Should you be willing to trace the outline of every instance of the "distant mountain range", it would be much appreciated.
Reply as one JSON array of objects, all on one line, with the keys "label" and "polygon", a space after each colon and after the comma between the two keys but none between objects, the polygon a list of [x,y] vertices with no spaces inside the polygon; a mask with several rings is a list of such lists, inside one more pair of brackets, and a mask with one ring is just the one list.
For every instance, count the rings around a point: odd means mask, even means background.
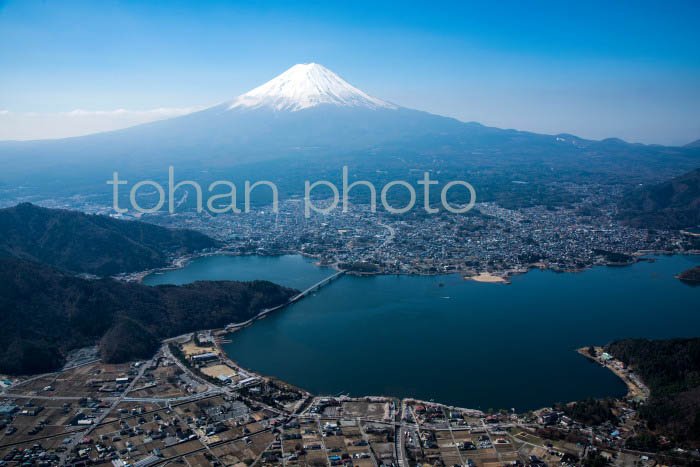
[{"label": "distant mountain range", "polygon": [[700,168],[663,183],[638,189],[627,194],[619,203],[619,217],[632,226],[645,228],[674,229],[691,228],[700,225]]},{"label": "distant mountain range", "polygon": [[511,169],[525,179],[546,176],[548,180],[559,180],[564,175],[613,177],[619,182],[660,181],[699,166],[700,148],[630,144],[618,139],[593,141],[566,134],[546,135],[488,127],[402,107],[363,93],[320,64],[304,64],[295,66],[270,81],[231,101],[188,115],[111,132],[58,140],[19,142],[0,142],[0,185],[9,193],[21,185],[23,192],[107,193],[106,180],[115,169],[129,176],[163,176],[169,165],[174,165],[181,177],[226,175],[243,170],[248,174],[284,179],[298,178],[303,181],[345,164],[355,167],[372,167],[372,173],[388,171],[392,177],[404,173],[408,168],[428,165],[436,170],[467,171],[495,174]]},{"label": "distant mountain range", "polygon": [[142,222],[117,220],[106,216],[88,215],[74,211],[47,209],[26,203],[0,210],[0,256],[29,260],[49,265],[70,273],[86,273],[101,276],[107,276],[167,266],[169,255],[178,255],[219,246],[218,242],[198,232],[187,230],[172,230]]}]

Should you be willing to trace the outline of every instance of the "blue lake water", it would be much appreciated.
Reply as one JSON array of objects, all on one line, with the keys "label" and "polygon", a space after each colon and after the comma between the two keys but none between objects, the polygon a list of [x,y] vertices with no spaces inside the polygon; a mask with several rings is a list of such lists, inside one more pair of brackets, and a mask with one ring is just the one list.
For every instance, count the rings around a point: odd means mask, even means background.
[{"label": "blue lake water", "polygon": [[200,280],[234,280],[243,281],[259,279],[267,280],[282,285],[298,289],[304,289],[318,282],[324,278],[334,273],[333,269],[326,267],[317,267],[314,260],[298,255],[264,256],[251,255],[241,256],[214,255],[195,259],[182,268],[149,275],[142,282],[147,285],[171,284],[180,285]]},{"label": "blue lake water", "polygon": [[[700,263],[700,256],[657,257],[654,263],[643,262],[627,267],[599,267],[574,275],[535,270],[514,278],[511,285],[477,283],[454,276],[344,276],[313,295],[232,335],[232,343],[224,345],[227,353],[244,367],[291,383],[315,393],[332,394],[410,396],[464,407],[526,410],[589,397],[622,396],[627,389],[615,375],[574,352],[577,347],[605,344],[611,340],[630,337],[666,338],[700,336],[700,287],[687,286],[672,276]],[[260,257],[212,256],[195,260],[183,269],[147,277],[146,284],[191,282],[195,280],[231,279],[240,280],[265,279],[301,289],[334,272],[328,268],[318,268],[308,259],[298,256]]]}]

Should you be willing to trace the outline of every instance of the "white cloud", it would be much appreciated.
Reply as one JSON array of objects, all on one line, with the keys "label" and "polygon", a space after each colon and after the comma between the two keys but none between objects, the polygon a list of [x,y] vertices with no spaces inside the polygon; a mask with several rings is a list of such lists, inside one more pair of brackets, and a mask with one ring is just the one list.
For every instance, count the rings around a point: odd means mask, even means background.
[{"label": "white cloud", "polygon": [[86,135],[88,134],[116,130],[140,124],[184,115],[203,109],[203,107],[187,107],[185,108],[158,108],[146,110],[131,110],[123,109],[94,111],[79,109],[66,112],[45,113],[29,112],[15,112],[7,110],[0,110],[0,140],[28,140],[61,138]]}]

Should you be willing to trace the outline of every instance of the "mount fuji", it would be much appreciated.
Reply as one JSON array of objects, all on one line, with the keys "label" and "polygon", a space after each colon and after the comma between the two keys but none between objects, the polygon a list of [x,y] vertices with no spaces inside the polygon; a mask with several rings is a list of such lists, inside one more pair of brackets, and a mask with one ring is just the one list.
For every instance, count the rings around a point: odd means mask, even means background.
[{"label": "mount fuji", "polygon": [[372,97],[351,85],[330,70],[321,65],[314,63],[295,65],[277,77],[258,87],[240,96],[230,104],[229,109],[246,108],[260,108],[265,107],[277,110],[297,111],[320,105],[327,104],[343,107],[351,107],[375,109],[397,109],[397,106],[377,98]]},{"label": "mount fuji", "polygon": [[17,170],[28,173],[28,168],[55,167],[58,171],[70,166],[79,173],[86,168],[111,168],[115,170],[162,168],[172,164],[195,167],[209,166],[226,167],[294,156],[303,157],[370,150],[391,142],[403,144],[430,134],[458,133],[468,125],[453,119],[401,107],[369,95],[348,83],[332,71],[319,64],[309,63],[296,65],[270,81],[230,101],[184,116],[144,124],[120,130],[65,139],[18,142],[0,142],[0,159],[8,168],[5,178]]},{"label": "mount fuji", "polygon": [[636,182],[674,176],[698,166],[700,148],[680,148],[626,143],[617,139],[593,141],[566,134],[546,135],[489,127],[406,108],[372,96],[353,86],[329,69],[316,63],[294,65],[279,76],[234,99],[192,114],[109,132],[64,139],[21,142],[0,141],[0,187],[53,182],[58,185],[87,180],[103,181],[114,170],[141,175],[163,173],[170,164],[189,172],[221,171],[274,161],[279,168],[291,163],[303,168],[309,160],[317,167],[361,160],[373,172],[385,170],[386,161],[393,161],[394,167],[406,169],[407,160],[415,161],[415,166],[450,167],[463,173],[465,169],[531,171],[540,175],[576,171],[583,173],[599,172],[612,176],[625,176]]}]

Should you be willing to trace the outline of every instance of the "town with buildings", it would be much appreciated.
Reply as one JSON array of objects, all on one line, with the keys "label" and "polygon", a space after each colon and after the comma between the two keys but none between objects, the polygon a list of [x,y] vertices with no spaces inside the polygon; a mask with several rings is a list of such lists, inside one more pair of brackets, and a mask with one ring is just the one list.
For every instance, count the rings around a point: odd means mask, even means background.
[{"label": "town with buildings", "polygon": [[[214,216],[206,211],[200,213],[190,210],[169,214],[165,211],[138,217],[127,214],[119,216],[126,219],[139,219],[173,228],[191,228],[224,242],[223,252],[234,254],[301,254],[317,258],[320,264],[363,273],[408,274],[458,274],[478,280],[507,281],[510,275],[523,273],[533,267],[558,271],[579,271],[599,264],[627,264],[640,259],[643,254],[697,251],[697,245],[688,241],[688,236],[679,231],[659,231],[627,226],[617,219],[616,201],[625,188],[617,186],[566,184],[556,187],[580,200],[565,207],[549,207],[542,205],[507,210],[494,202],[477,202],[473,210],[461,215],[443,211],[430,215],[421,210],[400,215],[390,214],[380,209],[373,213],[368,205],[351,203],[346,213],[339,206],[327,214],[314,213],[307,219],[304,214],[304,201],[298,198],[280,200],[277,213],[273,212],[272,206],[259,207],[247,213],[231,213]],[[115,215],[111,208],[79,198],[39,202],[46,207],[78,210],[89,213]],[[323,201],[315,201],[316,205],[323,206]]]},{"label": "town with buildings", "polygon": [[619,362],[599,348],[581,349],[580,353],[613,370],[629,385],[627,398],[615,402],[616,425],[608,421],[594,426],[583,424],[554,407],[522,414],[502,410],[485,412],[424,401],[378,396],[359,397],[314,395],[280,381],[241,368],[222,351],[220,345],[236,335],[224,330],[189,334],[166,340],[152,360],[113,365],[101,363],[92,347],[74,352],[63,370],[24,379],[3,379],[0,399],[0,465],[78,465],[149,466],[161,465],[282,466],[417,466],[578,465],[601,456],[617,465],[656,465],[669,460],[623,448],[641,422],[634,408],[648,396],[648,388]]},{"label": "town with buildings", "polygon": [[[563,407],[551,407],[525,413],[501,410],[487,412],[443,405],[435,402],[381,396],[316,395],[238,366],[219,347],[246,323],[233,324],[224,330],[200,332],[165,340],[153,359],[116,365],[100,362],[95,347],[72,352],[63,371],[26,378],[0,380],[0,465],[104,465],[141,467],[158,465],[285,466],[399,466],[596,465],[595,460],[630,466],[671,465],[675,458],[627,449],[625,442],[644,425],[636,412],[650,393],[642,381],[615,358],[596,346],[578,352],[615,372],[630,388],[626,398],[614,401],[614,419],[591,425],[569,416]],[[306,219],[301,199],[281,201],[278,213],[261,208],[245,214],[210,215],[206,213],[152,214],[141,219],[169,227],[196,229],[219,240],[226,246],[212,253],[273,255],[294,253],[308,255],[342,273],[458,274],[478,280],[506,282],[509,276],[537,267],[562,271],[578,271],[597,264],[629,263],[644,253],[675,252],[685,249],[683,234],[628,227],[616,220],[615,204],[602,188],[569,186],[583,195],[581,203],[567,208],[532,207],[508,210],[492,202],[478,203],[470,213],[398,216],[370,210],[363,204]],[[42,204],[56,208],[78,209],[88,213],[113,214],[106,208],[76,199]],[[172,258],[176,268],[188,258]],[[692,454],[678,451],[678,460]],[[585,207],[596,206],[594,215]]]},{"label": "town with buildings", "polygon": [[700,0],[597,2],[455,1],[170,1],[0,0],[0,467],[700,467],[700,26]]}]

